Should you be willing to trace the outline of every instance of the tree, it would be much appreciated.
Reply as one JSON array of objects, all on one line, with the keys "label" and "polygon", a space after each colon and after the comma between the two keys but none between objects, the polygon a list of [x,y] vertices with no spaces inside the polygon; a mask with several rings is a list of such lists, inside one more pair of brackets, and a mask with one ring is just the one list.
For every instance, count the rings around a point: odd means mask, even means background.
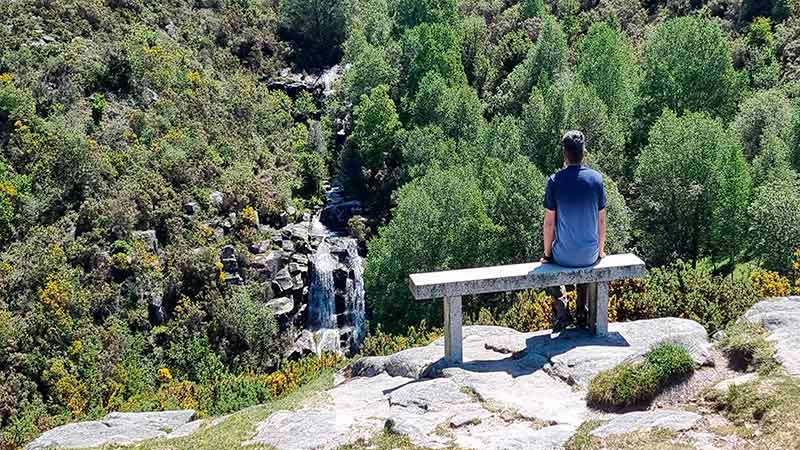
[{"label": "tree", "polygon": [[787,178],[792,171],[790,155],[791,155],[790,149],[786,142],[778,136],[772,134],[765,137],[758,155],[752,160],[752,173],[753,185],[756,187],[762,186],[774,178]]},{"label": "tree", "polygon": [[477,94],[468,84],[462,83],[449,86],[446,80],[441,77],[437,72],[429,72],[423,79],[412,107],[412,114],[414,122],[419,125],[436,124],[459,145],[463,142],[474,143],[483,125],[483,107]]},{"label": "tree", "polygon": [[645,130],[657,119],[665,107],[681,114],[685,111],[705,112],[714,117],[720,117],[727,120],[734,114],[739,92],[739,88],[732,62],[731,52],[726,35],[715,22],[697,17],[680,17],[669,20],[658,26],[645,43],[644,76],[642,85],[643,109]]},{"label": "tree", "polygon": [[357,104],[362,95],[367,94],[375,87],[382,84],[392,87],[396,87],[399,71],[389,60],[387,54],[389,49],[370,43],[363,33],[355,30],[345,45],[346,50],[345,59],[350,62],[350,67],[344,72],[344,89],[347,99],[354,104]]},{"label": "tree", "polygon": [[402,153],[403,165],[406,176],[410,179],[421,177],[433,167],[446,168],[462,165],[464,159],[459,157],[456,148],[456,143],[443,132],[441,128],[435,125],[428,125],[423,127],[416,127],[406,133],[402,146]]},{"label": "tree", "polygon": [[638,91],[641,78],[641,71],[638,65],[634,48],[629,38],[623,33],[610,27],[607,23],[602,22],[593,24],[587,33],[579,42],[577,46],[577,74],[582,82],[593,87],[598,96],[607,106],[609,116],[616,117],[624,127],[630,127],[630,122],[633,117],[633,112],[639,102]]},{"label": "tree", "polygon": [[768,89],[776,85],[779,79],[781,67],[776,58],[774,47],[774,39],[769,18],[759,17],[751,25],[746,38],[746,46],[738,57],[741,61],[748,79],[749,86],[753,89]]},{"label": "tree", "polygon": [[464,83],[466,79],[461,61],[461,51],[458,36],[449,24],[432,24],[424,23],[406,31],[403,37],[402,75],[406,95],[412,97],[417,90],[420,82],[427,73],[432,71],[436,72],[449,83],[455,84]]},{"label": "tree", "polygon": [[796,173],[792,173],[785,177],[774,179],[756,189],[753,202],[749,210],[752,220],[749,238],[752,256],[761,260],[766,269],[787,273],[792,270],[793,252],[800,249],[800,182]]},{"label": "tree", "polygon": [[627,205],[624,197],[620,192],[616,183],[607,175],[604,179],[604,184],[606,196],[607,230],[606,245],[606,252],[609,254],[622,253],[629,250],[629,245],[631,238],[631,233],[632,223],[631,212]]},{"label": "tree", "polygon": [[355,5],[350,33],[362,33],[366,39],[368,43],[374,46],[382,46],[390,41],[394,23],[390,14],[389,5],[388,0],[357,0],[353,3]]},{"label": "tree", "polygon": [[389,96],[388,87],[384,84],[371,89],[369,96],[364,95],[354,111],[354,128],[352,138],[353,142],[357,147],[364,165],[371,170],[380,170],[384,166],[386,155],[392,155],[395,147],[396,135],[401,128],[401,124],[393,101]]},{"label": "tree", "polygon": [[447,170],[431,168],[426,175],[402,187],[398,193],[398,205],[393,211],[393,220],[379,230],[378,236],[368,243],[368,258],[364,275],[366,295],[371,301],[374,321],[383,324],[391,332],[400,332],[426,318],[431,323],[441,323],[441,307],[413,302],[408,291],[407,278],[410,273],[486,265],[494,262],[494,242],[500,229],[490,220],[475,172],[470,167],[457,167]]},{"label": "tree", "polygon": [[395,0],[395,13],[398,26],[404,29],[409,29],[424,23],[438,23],[449,24],[455,22],[458,18],[457,0]]},{"label": "tree", "polygon": [[557,76],[566,67],[569,49],[566,36],[561,26],[555,18],[548,16],[544,18],[541,31],[535,45],[528,52],[525,59],[515,67],[500,87],[498,97],[492,100],[492,108],[494,112],[509,113],[515,113],[519,112],[531,93],[533,87],[545,88],[554,82]]},{"label": "tree", "polygon": [[523,16],[527,18],[535,17],[539,17],[545,14],[545,6],[543,0],[523,0],[521,4],[521,12]]},{"label": "tree", "polygon": [[652,263],[662,264],[674,259],[682,258],[694,261],[713,252],[725,238],[724,230],[733,230],[736,234],[747,224],[740,221],[747,206],[746,192],[749,176],[741,155],[741,147],[719,122],[702,113],[689,113],[681,117],[667,110],[651,129],[648,146],[641,153],[635,175],[635,186],[639,193],[638,206],[635,219],[644,253]]},{"label": "tree", "polygon": [[794,109],[791,102],[781,90],[774,89],[756,93],[742,102],[739,111],[731,125],[732,130],[740,140],[744,148],[747,159],[751,162],[762,150],[764,141],[771,136],[787,141],[790,139],[792,130],[792,120]]},{"label": "tree", "polygon": [[304,63],[310,65],[320,65],[337,61],[340,51],[339,46],[345,39],[349,23],[350,5],[349,0],[282,0],[281,9],[287,31],[291,39],[299,43],[300,60]]},{"label": "tree", "polygon": [[587,161],[609,176],[618,177],[622,175],[624,136],[617,121],[608,116],[606,107],[593,90],[571,76],[564,76],[551,87],[543,89],[536,87],[531,95],[529,102],[525,107],[522,116],[522,152],[530,158],[542,172],[549,174],[559,169],[563,164],[560,141],[564,132],[569,129],[579,129],[586,135]]}]

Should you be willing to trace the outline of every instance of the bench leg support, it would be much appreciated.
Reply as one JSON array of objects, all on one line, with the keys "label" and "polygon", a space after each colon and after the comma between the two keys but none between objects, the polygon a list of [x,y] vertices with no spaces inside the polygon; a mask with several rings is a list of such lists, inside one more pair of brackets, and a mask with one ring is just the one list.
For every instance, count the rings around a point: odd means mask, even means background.
[{"label": "bench leg support", "polygon": [[455,365],[459,366],[463,363],[462,342],[462,298],[459,296],[455,297],[444,297],[444,321],[445,343],[445,358],[450,365]]},{"label": "bench leg support", "polygon": [[594,333],[598,336],[608,336],[608,313],[609,291],[608,282],[598,282],[594,290],[595,294],[593,299],[595,304],[594,310],[596,315],[593,323],[594,327]]}]

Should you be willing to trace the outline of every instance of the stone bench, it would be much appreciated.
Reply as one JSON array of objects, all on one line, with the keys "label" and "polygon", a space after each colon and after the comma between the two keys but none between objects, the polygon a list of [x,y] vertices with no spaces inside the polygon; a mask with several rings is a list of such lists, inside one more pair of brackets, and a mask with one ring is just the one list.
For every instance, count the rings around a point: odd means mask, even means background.
[{"label": "stone bench", "polygon": [[643,277],[646,272],[644,261],[632,254],[609,255],[593,266],[585,268],[567,268],[555,264],[529,263],[414,274],[410,275],[409,286],[415,300],[420,301],[438,298],[444,298],[445,357],[450,364],[459,365],[463,362],[462,349],[462,296],[544,288],[555,286],[577,284],[582,297],[578,299],[578,304],[589,305],[589,325],[595,334],[603,336],[608,333],[608,281]]}]

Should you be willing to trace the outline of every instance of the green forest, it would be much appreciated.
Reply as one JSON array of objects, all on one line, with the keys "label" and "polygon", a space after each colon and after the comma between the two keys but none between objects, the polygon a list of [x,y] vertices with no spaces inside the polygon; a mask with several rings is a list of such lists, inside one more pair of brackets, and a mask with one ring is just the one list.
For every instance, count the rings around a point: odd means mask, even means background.
[{"label": "green forest", "polygon": [[[761,298],[800,292],[800,10],[793,0],[119,0],[5,0],[0,21],[0,450],[17,449],[48,428],[117,411],[149,411],[182,407],[217,416],[286,394],[317,372],[341,364],[338,356],[299,358],[291,353],[293,334],[303,324],[281,321],[265,303],[277,296],[273,281],[256,275],[260,243],[280,247],[274,232],[324,207],[326,188],[335,177],[363,208],[348,221],[348,232],[359,240],[364,258],[365,301],[370,334],[361,353],[381,354],[430,339],[442,321],[441,303],[412,303],[406,279],[410,273],[538,260],[541,256],[545,177],[562,167],[560,137],[566,129],[581,129],[587,137],[587,164],[603,173],[608,197],[608,253],[635,252],[651,269],[646,279],[611,285],[611,320],[673,316],[695,319],[713,334]],[[549,328],[549,306],[540,292],[468,299],[464,309],[469,323],[506,325],[525,331]],[[329,96],[277,82],[287,73],[319,73],[336,65],[341,69]],[[241,274],[229,277],[229,252]]]}]

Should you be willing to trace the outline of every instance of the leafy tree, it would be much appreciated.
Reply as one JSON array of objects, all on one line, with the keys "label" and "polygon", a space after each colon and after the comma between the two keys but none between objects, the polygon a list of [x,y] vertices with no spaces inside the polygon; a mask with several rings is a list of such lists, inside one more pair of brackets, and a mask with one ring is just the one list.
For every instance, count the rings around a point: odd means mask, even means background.
[{"label": "leafy tree", "polygon": [[380,170],[384,165],[387,155],[391,156],[394,150],[398,131],[402,128],[394,102],[389,96],[388,86],[382,84],[372,89],[369,96],[364,95],[354,111],[354,127],[352,137],[353,143],[357,146],[361,159],[366,167],[373,170]]},{"label": "leafy tree", "polygon": [[518,113],[523,105],[527,100],[533,87],[545,88],[554,82],[557,76],[566,67],[569,49],[566,36],[561,26],[555,18],[548,16],[544,18],[541,31],[535,45],[530,49],[524,61],[516,66],[500,87],[500,92],[497,98],[493,100],[492,108],[494,112]]},{"label": "leafy tree", "polygon": [[620,176],[622,172],[624,138],[618,122],[608,116],[606,107],[593,90],[571,76],[564,76],[551,87],[546,89],[535,88],[522,114],[522,151],[545,173],[551,173],[559,169],[563,164],[560,141],[564,132],[569,129],[579,129],[586,135],[587,161],[608,175],[614,177]]},{"label": "leafy tree", "polygon": [[372,303],[374,320],[384,325],[387,331],[396,332],[427,318],[430,323],[441,323],[441,308],[430,304],[415,303],[410,298],[407,285],[407,276],[412,273],[485,265],[493,262],[493,243],[499,230],[488,215],[480,187],[473,171],[467,167],[459,167],[448,170],[433,168],[425,175],[404,186],[398,193],[398,205],[393,211],[393,220],[379,230],[378,236],[368,243],[369,256],[364,275],[365,289]]},{"label": "leafy tree", "polygon": [[769,19],[761,17],[755,20],[751,25],[746,38],[746,45],[743,54],[738,57],[743,60],[742,64],[747,75],[749,86],[753,89],[769,89],[777,84],[781,69],[775,55],[774,40]]},{"label": "leafy tree", "polygon": [[450,24],[456,21],[458,17],[457,0],[395,0],[395,13],[398,26],[404,29],[409,29],[424,23],[435,23]]},{"label": "leafy tree", "polygon": [[668,20],[657,27],[645,43],[644,74],[642,90],[645,126],[649,126],[666,107],[681,114],[685,111],[705,112],[713,116],[728,119],[733,115],[739,93],[737,78],[732,63],[731,51],[726,36],[715,22],[697,17],[681,17]]},{"label": "leafy tree", "polygon": [[522,144],[521,127],[521,121],[515,116],[507,115],[509,116],[495,116],[488,125],[481,130],[478,146],[486,156],[496,158],[504,162],[512,161],[517,155],[521,153]]},{"label": "leafy tree", "polygon": [[488,34],[488,29],[485,18],[478,16],[471,16],[464,19],[460,28],[461,56],[463,67],[469,84],[474,86],[479,64],[480,64],[481,52],[484,48],[486,38]]},{"label": "leafy tree", "polygon": [[374,46],[381,46],[385,45],[390,41],[394,23],[390,13],[389,0],[356,0],[350,33],[362,33],[366,39],[368,43]]},{"label": "leafy tree", "polygon": [[435,125],[428,125],[423,127],[416,127],[405,134],[402,146],[402,154],[403,164],[407,177],[411,179],[420,177],[433,167],[448,168],[463,165],[463,154],[460,158],[455,141],[446,135],[440,127]]},{"label": "leafy tree", "polygon": [[774,178],[787,178],[792,171],[790,149],[786,141],[773,134],[765,137],[761,150],[757,156],[752,160],[752,176],[754,186],[758,187],[765,184]]},{"label": "leafy tree", "polygon": [[482,105],[475,91],[468,85],[464,83],[453,86],[448,86],[445,80],[436,72],[429,72],[422,81],[413,106],[413,121],[419,125],[436,124],[450,137],[458,144],[463,142],[474,143],[483,125]]},{"label": "leafy tree", "polygon": [[350,6],[350,0],[281,0],[281,12],[283,16],[284,24],[291,39],[298,41],[302,62],[311,65],[317,65],[335,61],[339,54],[339,46],[345,39],[349,22]]},{"label": "leafy tree", "polygon": [[[656,265],[680,258],[696,261],[701,257],[714,254],[715,249],[719,251],[727,237],[726,231],[738,235],[746,225],[742,212],[747,206],[747,190],[749,186],[749,176],[741,154],[741,147],[719,122],[702,113],[689,113],[681,117],[670,111],[666,111],[651,129],[648,146],[641,153],[635,175],[635,184],[639,194],[635,220],[641,233],[639,237],[646,257]],[[729,249],[722,256],[735,255],[735,249]]]},{"label": "leafy tree", "polygon": [[461,60],[461,51],[458,36],[451,26],[444,24],[432,24],[424,23],[406,31],[403,37],[402,77],[404,82],[405,94],[411,96],[417,91],[419,83],[426,74],[432,71],[436,72],[449,83],[456,84],[462,83],[466,80]]},{"label": "leafy tree", "polygon": [[633,112],[639,101],[638,90],[641,77],[641,71],[638,65],[633,44],[625,34],[612,28],[606,23],[600,22],[592,25],[587,33],[577,44],[577,74],[582,82],[593,87],[598,96],[607,106],[609,116],[617,117],[623,126],[628,127],[633,117]]},{"label": "leafy tree", "polygon": [[794,110],[792,103],[780,89],[774,89],[756,93],[742,102],[739,111],[731,125],[732,130],[739,138],[744,148],[748,160],[752,161],[762,150],[764,141],[771,136],[788,141],[790,138],[792,127],[791,127]]},{"label": "leafy tree", "polygon": [[399,71],[388,58],[391,49],[370,43],[363,33],[356,31],[351,36],[346,43],[346,60],[350,62],[350,66],[344,74],[344,89],[347,99],[354,104],[358,103],[362,95],[368,94],[375,87],[382,84],[392,88],[396,86]]},{"label": "leafy tree", "polygon": [[773,179],[756,189],[753,202],[749,210],[752,219],[749,240],[753,256],[761,260],[766,269],[787,273],[792,270],[793,252],[800,248],[800,182],[796,173],[792,173],[785,177]]},{"label": "leafy tree", "polygon": [[546,13],[545,5],[543,0],[523,0],[521,4],[521,12],[523,16],[528,18],[535,17],[540,17]]},{"label": "leafy tree", "polygon": [[604,184],[606,195],[607,230],[606,245],[606,250],[607,254],[622,253],[629,250],[629,244],[631,240],[632,228],[632,219],[631,212],[627,205],[624,197],[620,192],[616,184],[611,178],[606,176],[604,179]]}]

